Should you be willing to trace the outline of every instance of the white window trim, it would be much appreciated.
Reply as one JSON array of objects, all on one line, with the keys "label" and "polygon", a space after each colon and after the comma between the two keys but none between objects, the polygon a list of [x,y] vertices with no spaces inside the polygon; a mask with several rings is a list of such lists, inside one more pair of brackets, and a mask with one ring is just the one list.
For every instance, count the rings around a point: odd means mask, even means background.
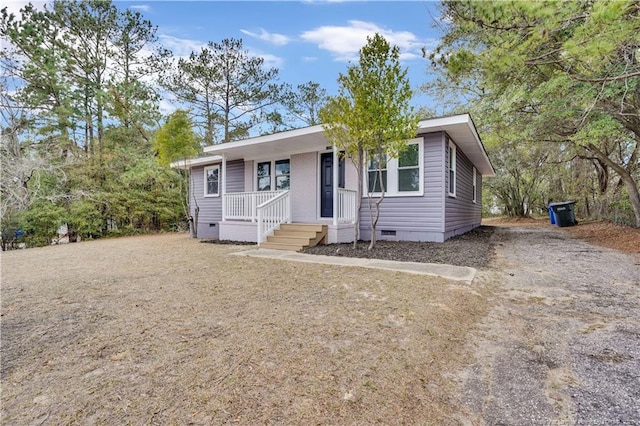
[{"label": "white window trim", "polygon": [[[387,161],[387,186],[385,189],[385,197],[416,197],[424,195],[424,138],[415,138],[407,141],[407,145],[416,144],[418,145],[418,150],[419,184],[419,191],[398,191],[398,158],[389,158]],[[369,161],[365,158],[365,163],[367,167],[365,171],[365,179],[363,179],[363,198],[367,198],[368,192],[368,167]],[[372,197],[376,198],[381,196],[381,192],[371,193]]]},{"label": "white window trim", "polygon": [[450,171],[453,171],[453,191],[454,192],[450,191],[451,186],[451,182],[449,180],[447,190],[450,197],[456,197],[457,183],[457,148],[455,144],[451,141],[449,141],[449,160],[447,163],[447,169],[448,177],[450,180]]},{"label": "white window trim", "polygon": [[[205,167],[203,171],[204,175],[204,197],[220,197],[221,175],[220,164],[215,165]],[[208,188],[208,181],[207,179],[208,175],[208,171],[213,169],[217,169],[218,171],[218,192],[214,194],[210,194],[207,192]]]},{"label": "white window trim", "polygon": [[253,170],[254,174],[253,179],[253,191],[258,191],[258,164],[270,162],[270,191],[275,191],[276,184],[275,173],[275,165],[277,161],[281,161],[288,160],[290,165],[290,174],[289,172],[290,181],[291,183],[291,161],[290,157],[286,156],[281,158],[273,159],[261,159],[253,160]]},{"label": "white window trim", "polygon": [[475,167],[476,166],[472,167],[472,200],[474,204],[477,203],[477,172]]}]

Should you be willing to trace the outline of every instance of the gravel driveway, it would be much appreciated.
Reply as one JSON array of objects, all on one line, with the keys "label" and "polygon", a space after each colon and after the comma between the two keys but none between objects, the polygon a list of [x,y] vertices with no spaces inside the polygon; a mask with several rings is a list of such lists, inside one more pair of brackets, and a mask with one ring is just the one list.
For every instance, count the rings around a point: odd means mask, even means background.
[{"label": "gravel driveway", "polygon": [[548,227],[497,228],[493,237],[496,243],[496,260],[494,266],[481,272],[479,278],[484,283],[501,282],[495,293],[494,307],[475,337],[469,339],[477,361],[459,376],[463,389],[464,422],[473,424],[518,425],[576,424],[583,425],[640,424],[640,269],[637,259],[619,252],[590,245],[572,238],[561,229]]}]

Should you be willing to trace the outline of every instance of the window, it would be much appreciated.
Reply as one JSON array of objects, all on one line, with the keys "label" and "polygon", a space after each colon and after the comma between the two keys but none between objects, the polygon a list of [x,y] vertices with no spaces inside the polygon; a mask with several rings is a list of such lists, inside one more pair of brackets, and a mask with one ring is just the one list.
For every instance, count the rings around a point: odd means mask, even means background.
[{"label": "window", "polygon": [[215,166],[205,167],[204,172],[205,177],[204,182],[204,196],[219,196],[219,185],[220,165],[213,165]]},{"label": "window", "polygon": [[387,161],[386,156],[382,158],[373,158],[369,161],[368,170],[368,188],[373,188],[372,192],[376,193],[380,193],[384,186],[385,192],[389,189],[387,185]]},{"label": "window", "polygon": [[450,140],[449,145],[449,160],[448,164],[449,174],[449,186],[448,190],[449,196],[456,197],[456,147]]},{"label": "window", "polygon": [[476,169],[474,166],[472,169],[472,199],[473,203],[476,203],[477,199],[477,176]]},{"label": "window", "polygon": [[267,191],[271,190],[271,162],[262,162],[257,164],[257,191]]},{"label": "window", "polygon": [[290,159],[285,160],[258,162],[256,174],[257,178],[257,191],[284,190],[290,190]]},{"label": "window", "polygon": [[290,189],[290,160],[280,160],[275,162],[275,184],[276,190],[286,190]]},{"label": "window", "polygon": [[424,146],[423,138],[416,138],[408,141],[405,149],[399,154],[397,158],[390,158],[382,160],[382,180],[378,173],[378,163],[375,158],[368,161],[367,176],[366,185],[363,189],[365,195],[370,187],[373,194],[380,193],[383,185],[385,190],[385,196],[419,196],[423,195],[424,153]]},{"label": "window", "polygon": [[419,148],[418,144],[409,144],[403,152],[401,152],[398,161],[398,192],[414,192],[420,190],[420,179],[419,156]]}]

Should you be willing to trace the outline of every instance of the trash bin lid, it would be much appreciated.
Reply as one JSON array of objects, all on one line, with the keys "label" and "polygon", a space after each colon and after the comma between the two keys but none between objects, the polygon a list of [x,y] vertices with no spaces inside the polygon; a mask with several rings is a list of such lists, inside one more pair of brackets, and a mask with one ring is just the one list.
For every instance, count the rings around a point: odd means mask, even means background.
[{"label": "trash bin lid", "polygon": [[566,201],[564,202],[557,202],[551,203],[547,206],[549,207],[552,207],[559,206],[575,204],[575,201]]}]

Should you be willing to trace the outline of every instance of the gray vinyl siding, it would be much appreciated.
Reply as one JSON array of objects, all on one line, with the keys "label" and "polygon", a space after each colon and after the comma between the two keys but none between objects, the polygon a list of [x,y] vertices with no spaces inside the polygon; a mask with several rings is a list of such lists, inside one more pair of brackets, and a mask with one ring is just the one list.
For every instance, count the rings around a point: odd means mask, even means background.
[{"label": "gray vinyl siding", "polygon": [[227,176],[226,193],[239,192],[245,192],[245,184],[244,180],[245,176],[244,167],[245,163],[244,160],[234,160],[226,163],[227,169]]},{"label": "gray vinyl siding", "polygon": [[[190,216],[195,217],[195,208],[196,202],[199,208],[199,214],[197,228],[199,238],[219,238],[219,223],[222,219],[222,200],[221,196],[215,197],[204,197],[204,170],[206,166],[194,168],[191,171],[192,187],[191,192],[196,201],[192,199]],[[227,192],[244,192],[244,162],[240,160],[227,162],[226,185]]]},{"label": "gray vinyl siding", "polygon": [[[445,160],[444,162],[446,170],[443,191],[445,195],[445,239],[464,233],[480,225],[481,219],[482,193],[482,177],[476,170],[476,183],[477,187],[476,200],[474,204],[472,200],[472,177],[473,165],[458,146],[456,152],[456,196],[452,197],[448,195],[449,182],[448,163],[449,165],[448,149],[445,149]],[[445,145],[448,147],[448,140]]]},{"label": "gray vinyl siding", "polygon": [[[391,197],[385,198],[381,204],[379,221],[377,227],[377,238],[382,239],[418,241],[443,241],[443,207],[442,188],[445,184],[444,179],[443,147],[445,136],[443,132],[422,135],[424,142],[424,171],[423,196]],[[363,202],[360,219],[361,238],[365,240],[370,239],[370,214],[367,199],[363,197]],[[395,231],[395,236],[381,236],[381,230],[390,231]]]}]

